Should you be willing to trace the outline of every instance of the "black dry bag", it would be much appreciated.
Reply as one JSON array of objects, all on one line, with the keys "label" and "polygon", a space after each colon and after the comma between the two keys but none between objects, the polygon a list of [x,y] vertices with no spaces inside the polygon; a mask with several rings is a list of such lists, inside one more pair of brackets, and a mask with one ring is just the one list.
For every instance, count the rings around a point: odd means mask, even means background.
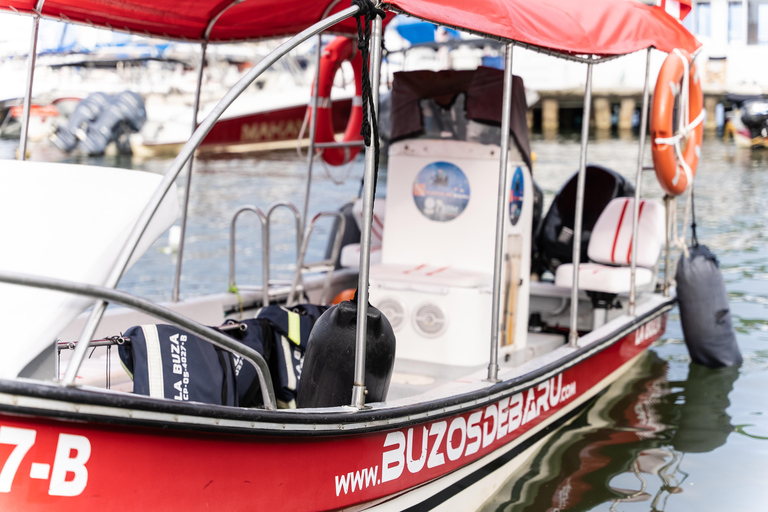
[{"label": "black dry bag", "polygon": [[[317,321],[310,335],[298,393],[297,402],[298,408],[313,407],[331,407],[351,404],[355,363],[355,337],[357,318],[357,304],[352,301],[344,301],[326,311]],[[386,399],[393,370],[395,355],[395,337],[390,323],[380,311],[369,305],[367,316],[365,379],[366,393],[366,402],[378,402]]]},{"label": "black dry bag", "polygon": [[676,272],[677,291],[681,320],[685,341],[693,362],[711,368],[742,364],[742,357],[738,347],[730,313],[729,304],[724,282],[716,257],[703,245],[696,245],[689,249],[689,255],[680,258]]}]

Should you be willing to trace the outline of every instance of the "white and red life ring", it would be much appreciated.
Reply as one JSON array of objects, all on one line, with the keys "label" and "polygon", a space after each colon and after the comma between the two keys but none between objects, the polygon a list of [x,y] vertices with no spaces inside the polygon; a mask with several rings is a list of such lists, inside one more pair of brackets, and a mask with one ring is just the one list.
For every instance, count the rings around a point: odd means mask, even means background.
[{"label": "white and red life ring", "polygon": [[[655,88],[651,113],[651,143],[653,160],[657,178],[665,192],[672,196],[681,195],[691,184],[696,171],[702,145],[704,114],[702,89],[696,67],[688,53],[677,49],[668,55],[659,73]],[[674,132],[673,114],[678,90],[681,97],[680,110],[689,112],[684,122],[678,122],[678,132]],[[683,150],[681,143],[684,139],[688,142]]]},{"label": "white and red life ring", "polygon": [[[342,140],[346,142],[359,141],[363,139],[360,133],[363,118],[362,99],[362,57],[358,51],[354,40],[340,36],[332,40],[323,50],[320,60],[318,91],[318,103],[315,141],[321,143],[336,142],[333,124],[332,105],[330,96],[335,76],[343,61],[349,61],[354,69],[355,95],[353,99],[350,116]],[[352,160],[360,150],[359,145],[350,147],[326,148],[318,150],[325,162],[335,166],[342,165]],[[311,123],[311,105],[309,109]]]}]

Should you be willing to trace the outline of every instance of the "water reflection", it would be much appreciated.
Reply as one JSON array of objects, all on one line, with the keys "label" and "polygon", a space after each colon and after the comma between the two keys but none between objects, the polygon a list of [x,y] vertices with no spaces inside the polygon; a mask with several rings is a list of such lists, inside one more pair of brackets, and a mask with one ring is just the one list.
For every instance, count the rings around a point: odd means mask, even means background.
[{"label": "water reflection", "polygon": [[688,376],[684,381],[669,381],[667,377],[668,364],[654,352],[649,352],[593,403],[563,428],[555,433],[521,471],[514,475],[482,510],[539,512],[578,511],[591,510],[596,507],[616,510],[620,503],[647,502],[650,511],[664,511],[670,497],[683,492],[682,484],[686,479],[685,454],[709,452],[725,444],[729,434],[735,430],[726,411],[730,403],[728,397],[739,374],[739,368],[708,369],[691,363]]}]

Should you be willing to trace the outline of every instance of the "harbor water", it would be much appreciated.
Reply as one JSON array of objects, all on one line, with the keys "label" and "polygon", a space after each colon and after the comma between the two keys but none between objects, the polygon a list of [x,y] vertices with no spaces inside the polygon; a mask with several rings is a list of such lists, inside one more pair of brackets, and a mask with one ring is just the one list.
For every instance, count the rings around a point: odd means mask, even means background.
[{"label": "harbor water", "polygon": [[[739,149],[711,137],[705,140],[695,183],[695,212],[699,239],[718,256],[730,297],[731,310],[744,362],[739,368],[709,370],[690,364],[676,308],[670,315],[665,335],[637,365],[573,420],[552,434],[518,472],[510,474],[496,494],[477,506],[486,511],[679,511],[768,510],[764,493],[768,473],[768,211],[765,207],[768,187],[768,152]],[[250,205],[265,209],[276,200],[288,201],[302,208],[307,164],[293,152],[252,156],[227,156],[195,161],[181,287],[182,299],[202,294],[227,291],[229,271],[229,232],[231,217],[240,206]],[[176,259],[172,237],[166,234],[127,272],[119,288],[157,301],[170,300]],[[533,176],[545,193],[545,211],[560,186],[576,171],[579,159],[578,137],[562,136],[555,140],[533,139],[532,147],[537,156]],[[358,196],[363,161],[359,158],[350,167],[328,169],[320,161],[314,168],[310,214],[334,209]],[[261,284],[260,229],[255,218],[243,217],[237,228],[237,285]],[[638,141],[611,138],[592,142],[586,160],[615,170],[634,181]],[[292,217],[278,210],[272,227],[271,274],[274,278],[290,278],[296,251]],[[31,159],[134,168],[162,174],[172,161],[107,157],[83,160],[63,156],[51,148],[32,146]],[[331,225],[320,225],[310,248],[309,259],[322,257]],[[93,200],[94,216],[132,199],[117,195]],[[643,196],[660,200],[663,196],[652,171],[643,173]],[[13,158],[18,141],[0,141],[0,158]],[[378,189],[385,194],[386,174],[382,171]],[[181,199],[187,180],[182,177],[177,193]]]}]

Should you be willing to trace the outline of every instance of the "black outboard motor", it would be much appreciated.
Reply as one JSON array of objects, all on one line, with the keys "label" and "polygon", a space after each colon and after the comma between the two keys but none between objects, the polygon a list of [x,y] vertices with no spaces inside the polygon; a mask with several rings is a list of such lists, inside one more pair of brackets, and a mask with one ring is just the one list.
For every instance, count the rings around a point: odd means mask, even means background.
[{"label": "black outboard motor", "polygon": [[685,341],[693,362],[711,368],[738,365],[742,363],[742,357],[736,341],[725,284],[716,258],[706,246],[697,244],[694,234],[694,246],[690,248],[688,257],[683,256],[679,261],[676,274],[678,302]]},{"label": "black outboard motor", "polygon": [[[540,274],[547,270],[554,272],[561,263],[572,263],[574,224],[578,173],[576,173],[557,194],[541,225],[534,247],[537,252],[532,256],[532,272]],[[614,171],[597,165],[590,165],[586,167],[585,186],[585,197],[582,224],[581,262],[588,261],[587,252],[591,231],[603,210],[614,197],[634,196],[634,187],[623,177]]]},{"label": "black outboard motor", "polygon": [[744,125],[749,128],[751,137],[754,138],[759,136],[768,137],[768,101],[764,100],[753,100],[751,101],[745,101],[742,106],[742,114],[741,118]]},{"label": "black outboard motor", "polygon": [[111,100],[111,96],[100,92],[90,94],[90,95],[78,103],[71,115],[70,115],[66,126],[60,126],[51,139],[54,145],[62,151],[68,153],[72,151],[78,143],[79,137],[85,134],[90,126],[98,117]]},{"label": "black outboard motor", "polygon": [[[357,310],[357,304],[352,301],[344,301],[326,311],[317,321],[310,335],[298,390],[297,408],[342,406],[351,404],[354,379],[355,357],[355,338]],[[395,335],[387,318],[377,309],[369,306],[367,318],[365,384],[367,390],[366,402],[380,402],[386,399],[393,370],[395,355]]]},{"label": "black outboard motor", "polygon": [[90,156],[103,154],[108,144],[114,140],[118,143],[118,149],[121,154],[130,154],[131,150],[127,138],[130,133],[139,131],[146,121],[146,112],[143,99],[136,92],[124,91],[113,98],[107,107],[90,127],[80,145],[84,153]]}]

